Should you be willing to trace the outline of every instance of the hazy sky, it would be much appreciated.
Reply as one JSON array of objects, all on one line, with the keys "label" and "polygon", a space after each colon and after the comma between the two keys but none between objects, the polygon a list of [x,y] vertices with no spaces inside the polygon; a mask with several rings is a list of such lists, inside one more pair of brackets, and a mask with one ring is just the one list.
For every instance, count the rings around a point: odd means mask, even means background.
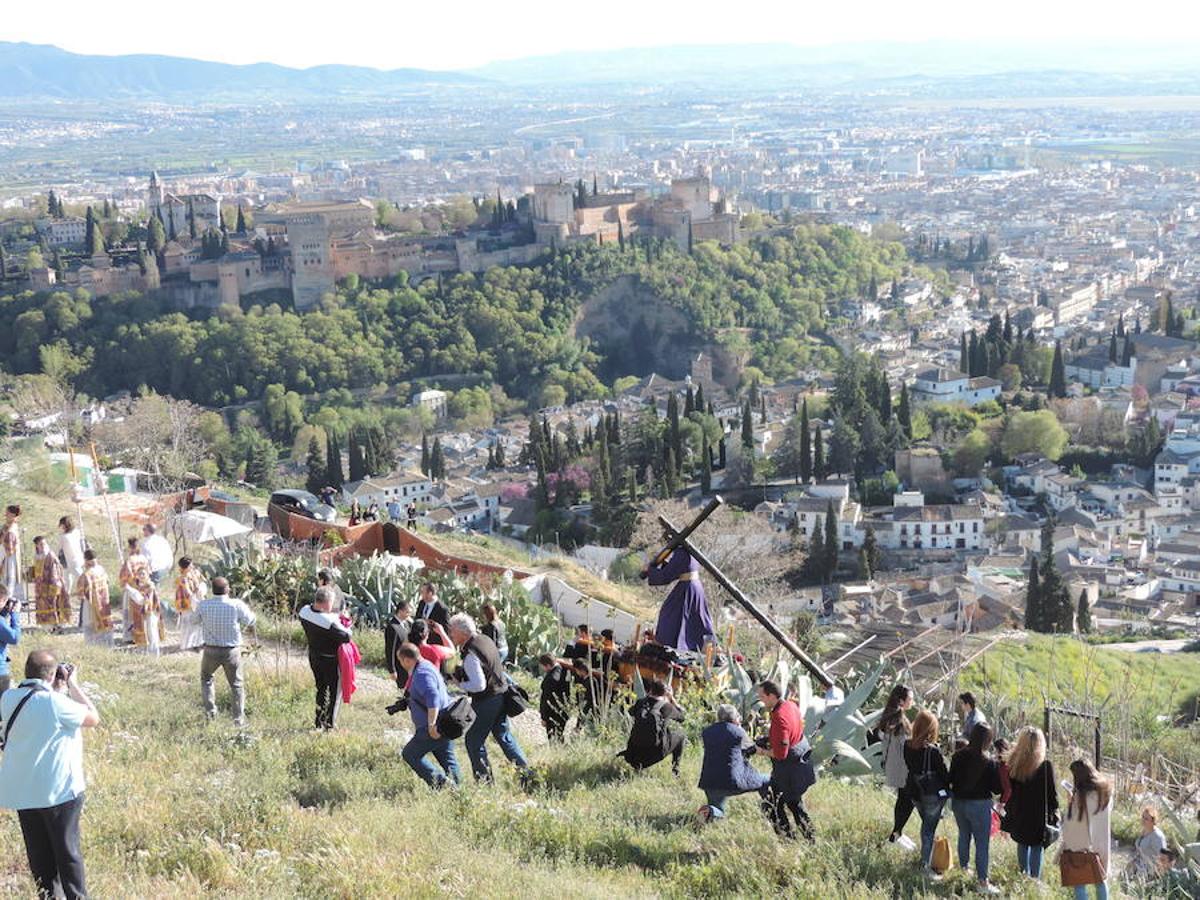
[{"label": "hazy sky", "polygon": [[495,60],[567,51],[678,44],[786,42],[809,45],[868,40],[911,41],[932,38],[1046,38],[1067,39],[1200,40],[1200,8],[1194,0],[1146,0],[1132,5],[1123,0],[1011,0],[999,4],[956,0],[760,0],[746,4],[705,0],[607,0],[601,3],[580,3],[569,0],[356,0],[206,0],[202,2],[113,5],[87,0],[58,0],[49,6],[11,0],[6,5],[0,39],[53,44],[82,53],[157,53],[239,63],[266,61],[301,67],[334,62],[382,67],[466,68]]}]

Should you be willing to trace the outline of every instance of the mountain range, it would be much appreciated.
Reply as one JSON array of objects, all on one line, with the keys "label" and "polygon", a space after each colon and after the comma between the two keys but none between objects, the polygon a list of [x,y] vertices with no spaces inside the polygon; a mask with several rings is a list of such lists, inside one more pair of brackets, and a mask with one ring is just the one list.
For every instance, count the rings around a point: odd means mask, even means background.
[{"label": "mountain range", "polygon": [[[951,81],[1008,75],[1032,78],[1043,72],[1051,81],[1044,88],[1081,81],[1080,76],[1100,73],[1115,81],[1114,93],[1129,93],[1128,81],[1153,73],[1147,84],[1168,93],[1189,92],[1199,86],[1200,62],[1192,45],[1180,43],[1141,44],[1108,42],[934,40],[912,43],[893,42],[849,43],[810,47],[779,43],[747,45],[694,45],[569,52],[493,62],[467,71],[439,71],[411,68],[385,70],[351,65],[324,65],[301,69],[269,63],[238,65],[159,55],[107,56],[76,54],[51,45],[0,42],[0,98],[56,97],[64,99],[167,98],[269,94],[276,97],[351,94],[388,94],[428,85],[539,84],[730,84],[740,79],[757,87],[788,85],[816,89],[873,90],[881,86],[937,80]],[[1111,89],[1101,80],[1095,83],[1099,91]]]}]

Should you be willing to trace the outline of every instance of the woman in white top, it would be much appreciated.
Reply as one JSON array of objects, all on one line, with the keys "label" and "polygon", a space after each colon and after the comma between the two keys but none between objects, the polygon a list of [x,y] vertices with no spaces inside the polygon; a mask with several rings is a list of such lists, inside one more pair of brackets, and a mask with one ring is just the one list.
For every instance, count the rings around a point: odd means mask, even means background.
[{"label": "woman in white top", "polygon": [[73,589],[84,569],[84,556],[83,535],[69,516],[63,516],[59,521],[60,535],[58,549],[62,553],[64,564],[67,574],[68,585]]},{"label": "woman in white top", "polygon": [[[1069,766],[1074,782],[1074,789],[1063,820],[1061,837],[1063,850],[1080,851],[1094,850],[1098,854],[1106,878],[1110,868],[1110,816],[1112,804],[1111,780],[1097,772],[1092,763],[1079,758]],[[1106,879],[1094,886],[1096,900],[1108,900]],[[1075,886],[1075,900],[1087,900],[1087,886]]]}]

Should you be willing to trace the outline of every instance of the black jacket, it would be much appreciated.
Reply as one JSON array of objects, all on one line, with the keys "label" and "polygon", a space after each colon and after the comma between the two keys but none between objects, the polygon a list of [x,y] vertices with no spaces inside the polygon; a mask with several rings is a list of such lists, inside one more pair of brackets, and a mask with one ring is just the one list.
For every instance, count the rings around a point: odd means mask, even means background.
[{"label": "black jacket", "polygon": [[539,704],[540,717],[545,721],[566,721],[569,717],[568,711],[572,684],[571,673],[561,665],[555,665],[550,671],[545,673],[542,680]]},{"label": "black jacket", "polygon": [[384,633],[385,649],[385,661],[388,672],[394,676],[401,670],[396,659],[396,653],[400,646],[407,641],[413,620],[401,621],[393,615],[387,622]]},{"label": "black jacket", "polygon": [[300,612],[300,620],[308,641],[308,654],[310,663],[324,661],[337,660],[337,647],[352,640],[350,632],[329,622],[322,613],[312,610],[311,606],[305,606]]},{"label": "black jacket", "polygon": [[481,634],[476,634],[461,646],[461,655],[465,662],[468,654],[475,655],[481,663],[485,680],[485,688],[481,691],[469,693],[473,702],[486,699],[504,692],[508,684],[508,679],[502,665],[497,647],[491,639]]},{"label": "black jacket", "polygon": [[906,739],[903,744],[903,754],[908,773],[906,789],[913,798],[920,798],[917,778],[925,773],[926,769],[940,780],[941,786],[949,788],[950,778],[943,755],[938,747],[934,746],[914,750]]},{"label": "black jacket", "polygon": [[1042,846],[1044,839],[1044,827],[1051,818],[1057,823],[1058,801],[1052,764],[1046,759],[1028,781],[1023,782],[1011,777],[1012,794],[1006,809],[1003,828],[1019,843],[1032,846]]},{"label": "black jacket", "polygon": [[[414,618],[423,618],[431,622],[438,622],[444,629],[448,629],[449,623],[449,614],[447,608],[439,599],[435,599],[432,606],[432,610],[426,614],[425,609],[425,604],[423,600],[418,601],[414,614]],[[431,630],[428,637],[428,642],[434,644],[442,644],[443,642],[439,636]]]},{"label": "black jacket", "polygon": [[1001,788],[998,766],[994,760],[980,756],[964,748],[953,755],[949,771],[950,788],[954,798],[964,800],[990,799],[994,795],[1001,793]]}]

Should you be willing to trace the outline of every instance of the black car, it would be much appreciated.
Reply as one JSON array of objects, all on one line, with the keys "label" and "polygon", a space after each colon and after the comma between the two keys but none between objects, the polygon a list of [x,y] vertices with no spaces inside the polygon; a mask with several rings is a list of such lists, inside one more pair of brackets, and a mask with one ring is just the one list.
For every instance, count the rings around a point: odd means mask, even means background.
[{"label": "black car", "polygon": [[314,495],[306,490],[279,490],[270,495],[269,504],[277,507],[286,512],[303,516],[323,522],[334,523],[336,516],[336,511],[330,506],[323,503]]}]

